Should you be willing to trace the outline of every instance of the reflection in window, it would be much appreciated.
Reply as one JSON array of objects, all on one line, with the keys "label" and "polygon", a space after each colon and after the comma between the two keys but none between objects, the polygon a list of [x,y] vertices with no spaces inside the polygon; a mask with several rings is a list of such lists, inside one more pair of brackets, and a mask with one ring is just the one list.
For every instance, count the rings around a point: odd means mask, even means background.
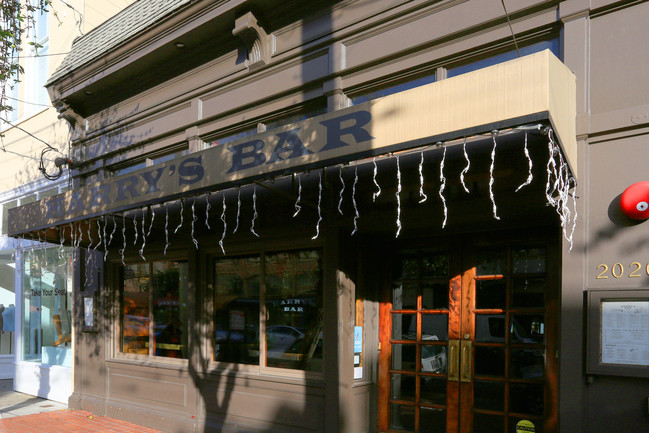
[{"label": "reflection in window", "polygon": [[214,360],[222,362],[249,364],[259,365],[258,341],[260,294],[260,258],[256,257],[250,257],[227,259],[219,259],[215,261],[214,292],[214,306],[215,311],[214,322],[215,329]]},{"label": "reflection in window", "polygon": [[[215,330],[214,359],[217,361],[250,364],[310,371],[322,371],[322,328],[323,320],[322,297],[322,273],[320,252],[316,250],[299,251],[268,254],[264,257],[264,273],[261,275],[261,260],[259,256],[229,259],[218,259],[214,262],[215,312],[214,320]],[[265,281],[265,294],[261,290],[260,281]],[[265,335],[263,345],[259,335]],[[263,294],[265,305],[260,301]],[[265,312],[260,315],[260,308]]]},{"label": "reflection in window", "polygon": [[[448,68],[447,75],[448,78],[484,68],[518,58],[519,54],[515,49],[501,54],[496,55],[459,66]],[[559,40],[556,38],[548,40],[542,41],[525,46],[519,47],[520,56],[528,55],[548,49],[556,56],[559,57]]]},{"label": "reflection in window", "polygon": [[359,95],[352,98],[352,104],[356,105],[375,99],[389,95],[401,92],[425,85],[435,82],[435,73],[420,78],[395,85]]},{"label": "reflection in window", "polygon": [[72,249],[54,247],[43,249],[25,250],[22,261],[23,277],[22,281],[23,289],[23,310],[24,318],[22,328],[22,360],[27,361],[68,367],[72,367],[71,334],[72,278]]},{"label": "reflection in window", "polygon": [[186,261],[157,261],[152,263],[130,264],[123,268],[122,303],[122,315],[121,319],[122,331],[121,352],[174,358],[187,358],[187,308],[186,304],[187,294],[188,266]]}]

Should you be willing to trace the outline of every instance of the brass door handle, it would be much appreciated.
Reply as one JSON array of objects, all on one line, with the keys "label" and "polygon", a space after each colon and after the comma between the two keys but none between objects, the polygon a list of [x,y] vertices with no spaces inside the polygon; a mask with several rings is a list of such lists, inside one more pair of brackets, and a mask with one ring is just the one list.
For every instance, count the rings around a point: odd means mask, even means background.
[{"label": "brass door handle", "polygon": [[459,381],[460,363],[460,340],[449,340],[448,353],[448,381]]},{"label": "brass door handle", "polygon": [[460,343],[460,365],[460,382],[471,382],[472,378],[472,341],[468,340],[462,340]]}]

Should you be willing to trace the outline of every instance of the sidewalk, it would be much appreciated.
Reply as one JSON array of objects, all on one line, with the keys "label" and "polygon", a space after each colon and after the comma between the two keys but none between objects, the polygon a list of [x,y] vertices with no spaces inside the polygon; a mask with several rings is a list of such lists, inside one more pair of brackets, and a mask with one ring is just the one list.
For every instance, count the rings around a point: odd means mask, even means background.
[{"label": "sidewalk", "polygon": [[163,433],[159,431],[108,417],[95,416],[91,413],[86,411],[66,409],[68,405],[12,391],[12,380],[0,380],[0,433],[58,433],[62,432],[77,433],[87,432],[100,433]]}]

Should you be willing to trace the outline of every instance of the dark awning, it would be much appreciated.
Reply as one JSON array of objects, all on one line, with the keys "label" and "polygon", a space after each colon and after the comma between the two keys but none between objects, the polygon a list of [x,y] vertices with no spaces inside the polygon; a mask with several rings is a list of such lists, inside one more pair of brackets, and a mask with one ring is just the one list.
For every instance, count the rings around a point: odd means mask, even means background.
[{"label": "dark awning", "polygon": [[411,149],[437,142],[448,142],[462,137],[539,122],[549,124],[554,132],[556,142],[573,177],[577,176],[575,123],[576,111],[574,74],[547,50],[521,58],[312,118],[184,156],[98,183],[72,190],[60,195],[9,210],[8,233],[14,237],[85,219],[141,207],[207,191],[214,191],[284,174],[324,167],[357,159]]}]

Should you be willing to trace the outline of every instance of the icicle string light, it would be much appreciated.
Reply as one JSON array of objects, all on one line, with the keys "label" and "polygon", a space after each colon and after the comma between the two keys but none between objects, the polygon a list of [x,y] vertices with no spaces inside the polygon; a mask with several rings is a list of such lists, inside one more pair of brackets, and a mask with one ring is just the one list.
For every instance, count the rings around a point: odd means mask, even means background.
[{"label": "icicle string light", "polygon": [[165,203],[164,205],[165,211],[165,227],[164,225],[165,233],[165,246],[163,251],[163,255],[167,256],[166,255],[167,250],[169,246],[169,230],[168,232],[169,216],[168,207]]},{"label": "icicle string light", "polygon": [[123,248],[118,251],[121,255],[121,260],[123,265],[125,266],[124,256],[126,248],[126,226],[125,213],[122,213],[122,230],[123,244]]},{"label": "icicle string light", "polygon": [[446,185],[446,179],[444,175],[444,169],[446,154],[446,145],[443,148],[443,156],[440,165],[440,184],[439,195],[442,201],[443,207],[444,218],[442,224],[442,228],[445,228],[447,221],[447,217],[448,211],[446,201],[443,193],[445,189]]},{"label": "icicle string light", "polygon": [[146,245],[146,241],[145,222],[146,218],[145,217],[145,213],[143,210],[142,215],[141,229],[142,231],[142,243],[141,247],[138,252],[143,261],[147,261],[144,255],[144,249]]},{"label": "icicle string light", "polygon": [[419,179],[420,183],[419,194],[420,198],[419,203],[423,203],[427,200],[427,196],[424,192],[424,177],[423,173],[424,157],[424,151],[423,149],[420,153],[419,173]]},{"label": "icicle string light", "polygon": [[319,172],[318,201],[317,209],[318,211],[318,220],[316,226],[316,234],[310,239],[314,240],[318,238],[319,237],[320,229],[320,223],[322,220],[321,208],[322,190],[322,172]]},{"label": "icicle string light", "polygon": [[497,213],[497,209],[496,205],[493,191],[494,177],[495,159],[497,142],[496,141],[497,131],[493,131],[491,135],[492,136],[493,146],[491,154],[490,176],[489,187],[489,193],[492,204],[493,215],[496,220],[501,220]]},{"label": "icicle string light", "polygon": [[191,208],[192,213],[191,228],[191,238],[194,244],[196,249],[198,249],[198,242],[195,237],[195,222],[196,222],[198,218],[195,212],[195,206],[196,200],[194,197]]},{"label": "icicle string light", "polygon": [[185,199],[183,198],[181,198],[180,203],[180,222],[179,224],[174,231],[174,234],[176,234],[178,230],[182,227],[184,220],[183,221],[184,215],[184,203]]},{"label": "icicle string light", "polygon": [[[107,259],[108,253],[109,252],[108,248],[112,242],[113,237],[116,230],[117,225],[114,216],[111,216],[112,224],[113,222],[113,227],[108,240],[106,243],[105,241],[104,250],[104,261],[108,260]],[[106,236],[104,234],[104,240],[106,241]]]},{"label": "icicle string light", "polygon": [[377,197],[379,197],[381,193],[381,189],[377,181],[377,173],[378,171],[376,162],[376,158],[374,156],[373,161],[373,181],[377,189],[377,191],[372,193],[372,198],[374,203]]},{"label": "icicle string light", "polygon": [[224,241],[227,231],[226,212],[226,203],[225,192],[223,192],[222,197],[222,207],[221,220],[223,223],[223,230],[221,238],[219,241],[219,245],[223,253],[225,256]]},{"label": "icicle string light", "polygon": [[233,233],[236,233],[239,227],[239,223],[241,207],[241,197],[240,188],[237,188],[238,193],[237,196],[237,205],[236,224]]},{"label": "icicle string light", "polygon": [[353,206],[355,213],[353,221],[354,227],[353,231],[352,231],[351,235],[355,234],[358,228],[357,222],[359,218],[359,213],[357,205],[356,196],[356,188],[358,181],[358,164],[356,161],[354,175],[355,175],[353,184],[352,193],[352,200]]},{"label": "icicle string light", "polygon": [[[58,256],[61,262],[62,260],[63,262],[63,251],[64,237],[65,235],[64,230],[64,226],[61,226],[59,232],[60,243],[58,251]],[[20,243],[20,248],[22,245],[22,243]]]},{"label": "icicle string light", "polygon": [[555,149],[552,134],[551,128],[548,132],[548,150],[549,154],[548,158],[548,162],[546,166],[547,177],[546,188],[546,199],[551,206],[556,206],[556,202],[552,196],[555,191],[551,187],[555,184],[551,181],[554,174],[556,177],[556,165],[554,157]]},{"label": "icicle string light", "polygon": [[138,237],[138,231],[139,231],[137,219],[137,214],[134,214],[133,217],[134,235],[134,241],[133,243],[134,247],[137,243]]},{"label": "icicle string light", "polygon": [[210,205],[209,199],[211,194],[212,193],[208,192],[205,195],[206,206],[205,217],[205,224],[209,231],[211,228],[209,222],[209,212],[211,208],[211,203]]},{"label": "icicle string light", "polygon": [[299,213],[301,209],[302,208],[300,204],[302,191],[301,179],[299,174],[296,174],[296,175],[298,182],[298,195],[295,204],[295,212],[292,217],[296,217]]},{"label": "icicle string light", "polygon": [[150,207],[149,206],[148,210],[151,215],[151,218],[148,231],[147,232],[147,237],[150,236],[150,235],[152,231],[153,225],[155,218],[155,214],[154,210]]},{"label": "icicle string light", "polygon": [[253,216],[250,229],[251,233],[257,237],[259,237],[259,236],[255,231],[255,222],[258,216],[256,204],[256,198],[257,200],[256,191],[256,184],[254,184],[253,187]]},{"label": "icicle string light", "polygon": [[[76,249],[75,251],[74,247],[76,247],[76,238],[77,238],[75,229],[72,223],[69,223],[70,235],[70,240],[72,249],[73,247],[71,254],[72,254],[72,259],[76,261],[75,253],[76,255]],[[24,236],[23,239],[24,241]]]},{"label": "icicle string light", "polygon": [[[88,228],[87,233],[89,242],[87,248],[87,252],[85,264],[85,271],[84,286],[88,287],[89,281],[89,273],[91,256],[90,252],[93,241],[92,239],[90,227],[91,227],[90,221],[88,221]],[[97,221],[98,227],[98,233],[100,233],[99,228],[99,220]],[[79,224],[79,230],[81,230],[81,226]]]},{"label": "icicle string light", "polygon": [[98,241],[96,245],[94,246],[93,250],[96,251],[99,246],[103,243],[102,228],[102,223],[104,227],[103,233],[104,231],[104,237],[105,235],[105,230],[106,220],[105,216],[100,216],[97,221],[97,227]]},{"label": "icicle string light", "polygon": [[398,237],[402,228],[401,219],[401,205],[400,194],[402,190],[401,179],[401,173],[400,168],[399,157],[400,156],[396,155],[397,177],[397,189],[396,193],[397,205],[397,216],[396,223],[397,229],[395,237]]},{"label": "icicle string light", "polygon": [[533,177],[532,171],[533,167],[533,163],[528,150],[528,134],[526,130],[524,137],[524,153],[528,161],[528,176],[525,182],[520,185],[514,192],[518,192],[522,188],[532,183]]},{"label": "icicle string light", "polygon": [[344,180],[342,176],[342,168],[343,168],[342,164],[340,165],[339,166],[339,178],[341,182],[341,189],[339,193],[338,211],[340,215],[343,215],[342,206],[343,198],[343,194],[345,189],[345,185]]},{"label": "icicle string light", "polygon": [[[575,232],[577,219],[578,215],[576,190],[576,183],[574,186],[575,190],[570,194],[572,198],[573,208],[574,213],[573,222],[571,230],[569,237],[570,247],[570,251],[572,250],[573,244],[573,237]],[[573,182],[575,178],[570,178],[571,182],[569,183],[575,183],[577,182]]]},{"label": "icicle string light", "polygon": [[466,165],[462,171],[460,175],[460,179],[462,186],[466,193],[470,193],[470,192],[466,185],[465,180],[465,176],[468,172],[470,167],[470,161],[466,148],[466,137],[464,137],[463,142],[463,153],[467,164]]},{"label": "icicle string light", "polygon": [[[546,199],[550,205],[554,207],[560,219],[564,238],[570,243],[570,250],[572,250],[574,243],[573,238],[576,227],[577,209],[576,192],[570,193],[570,189],[576,186],[576,182],[570,175],[568,164],[564,159],[559,147],[555,144],[552,129],[548,127],[547,131],[548,139],[548,162],[546,166],[547,177],[546,186]],[[568,226],[572,221],[572,227],[568,234]],[[569,209],[572,201],[572,211]],[[557,198],[552,197],[556,194]]]}]

